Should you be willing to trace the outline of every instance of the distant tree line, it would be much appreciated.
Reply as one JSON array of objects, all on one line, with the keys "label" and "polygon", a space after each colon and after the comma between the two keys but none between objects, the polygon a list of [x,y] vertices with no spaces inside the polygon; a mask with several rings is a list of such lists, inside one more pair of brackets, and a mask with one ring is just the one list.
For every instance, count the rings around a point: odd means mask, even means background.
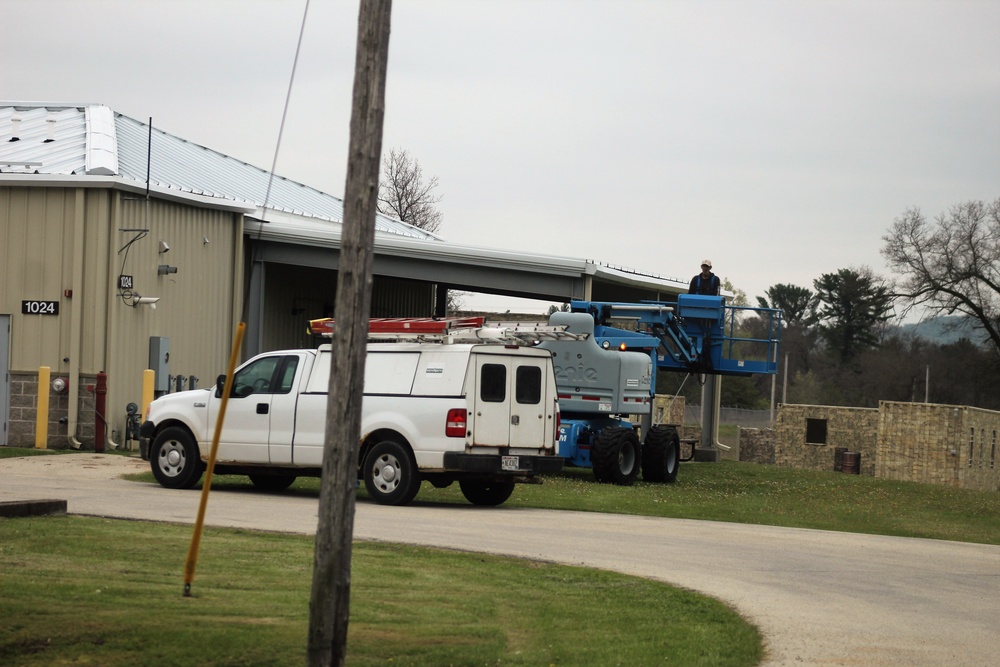
[{"label": "distant tree line", "polygon": [[[883,239],[882,254],[899,279],[892,283],[866,267],[847,268],[818,277],[810,288],[787,284],[775,284],[756,300],[760,307],[783,309],[783,330],[775,399],[780,403],[783,392],[788,403],[876,407],[881,400],[945,403],[1000,410],[1000,198],[991,202],[972,201],[960,204],[930,222],[916,209],[910,209],[894,222]],[[975,325],[976,335],[953,342],[935,342],[904,332],[897,323],[913,307],[922,307],[933,316],[959,314]],[[762,410],[770,406],[772,385],[770,375],[747,378],[725,378],[722,383],[722,405]],[[699,383],[674,372],[658,374],[658,393],[683,393],[690,402],[700,403]],[[761,323],[750,317],[741,324],[751,334]]]}]

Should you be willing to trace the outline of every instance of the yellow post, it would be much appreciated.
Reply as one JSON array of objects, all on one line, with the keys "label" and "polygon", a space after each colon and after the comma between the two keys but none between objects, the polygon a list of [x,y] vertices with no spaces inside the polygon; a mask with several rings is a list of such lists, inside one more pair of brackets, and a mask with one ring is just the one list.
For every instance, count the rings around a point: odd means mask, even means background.
[{"label": "yellow post", "polygon": [[38,372],[38,384],[36,420],[35,439],[35,448],[40,449],[47,449],[48,423],[49,409],[50,367],[41,366]]},{"label": "yellow post", "polygon": [[141,411],[139,416],[140,422],[147,418],[149,404],[152,402],[154,396],[155,378],[155,371],[151,369],[147,369],[143,371],[142,398]]},{"label": "yellow post", "polygon": [[217,451],[228,403],[228,399],[233,387],[234,374],[245,329],[245,323],[240,322],[237,328],[229,361],[223,393],[216,422],[200,498],[199,508],[189,549],[185,562],[184,573],[184,597],[191,597],[191,586],[193,581],[207,506],[207,502],[212,480]]}]

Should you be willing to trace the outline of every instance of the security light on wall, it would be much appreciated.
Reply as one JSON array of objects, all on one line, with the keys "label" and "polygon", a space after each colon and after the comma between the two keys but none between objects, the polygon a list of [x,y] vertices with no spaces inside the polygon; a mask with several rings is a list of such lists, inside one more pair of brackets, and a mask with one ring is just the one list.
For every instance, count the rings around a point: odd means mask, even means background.
[{"label": "security light on wall", "polygon": [[164,241],[160,239],[158,247],[158,253],[163,254],[170,250],[170,246]]},{"label": "security light on wall", "polygon": [[156,309],[156,304],[160,299],[160,297],[144,297],[136,295],[132,302],[132,307],[137,307],[141,305],[148,305],[152,309]]}]

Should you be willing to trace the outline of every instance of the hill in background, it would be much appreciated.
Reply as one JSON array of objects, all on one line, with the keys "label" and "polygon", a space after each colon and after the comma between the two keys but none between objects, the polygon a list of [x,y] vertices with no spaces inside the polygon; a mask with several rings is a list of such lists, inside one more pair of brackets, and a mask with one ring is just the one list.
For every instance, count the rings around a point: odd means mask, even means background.
[{"label": "hill in background", "polygon": [[902,334],[917,337],[943,345],[954,343],[964,338],[978,344],[982,343],[986,335],[980,324],[971,318],[964,316],[942,316],[931,318],[915,323],[900,326],[899,330]]}]

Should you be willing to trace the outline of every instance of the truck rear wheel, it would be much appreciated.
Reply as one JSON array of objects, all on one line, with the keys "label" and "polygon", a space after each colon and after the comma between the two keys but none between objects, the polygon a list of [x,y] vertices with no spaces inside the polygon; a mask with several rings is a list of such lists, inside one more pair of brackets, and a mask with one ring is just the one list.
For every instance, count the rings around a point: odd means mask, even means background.
[{"label": "truck rear wheel", "polygon": [[674,483],[677,477],[680,457],[680,449],[679,436],[675,427],[663,425],[657,425],[652,427],[646,436],[642,452],[642,473],[644,481]]},{"label": "truck rear wheel", "polygon": [[168,488],[187,489],[194,487],[200,479],[206,466],[201,460],[197,445],[189,432],[179,427],[171,427],[163,430],[154,440],[150,454],[150,461],[153,475],[161,485]]},{"label": "truck rear wheel", "polygon": [[600,482],[628,486],[634,484],[640,470],[640,446],[638,438],[632,429],[621,427],[611,427],[602,430],[594,443],[591,454],[591,460],[596,479]]},{"label": "truck rear wheel", "polygon": [[516,482],[511,478],[502,481],[486,480],[460,480],[459,485],[463,494],[470,503],[481,506],[497,506],[505,502],[511,496]]},{"label": "truck rear wheel", "polygon": [[419,490],[420,479],[415,461],[407,448],[392,440],[385,440],[372,447],[365,459],[363,474],[366,489],[369,495],[375,502],[385,505],[405,505],[413,500]]}]

